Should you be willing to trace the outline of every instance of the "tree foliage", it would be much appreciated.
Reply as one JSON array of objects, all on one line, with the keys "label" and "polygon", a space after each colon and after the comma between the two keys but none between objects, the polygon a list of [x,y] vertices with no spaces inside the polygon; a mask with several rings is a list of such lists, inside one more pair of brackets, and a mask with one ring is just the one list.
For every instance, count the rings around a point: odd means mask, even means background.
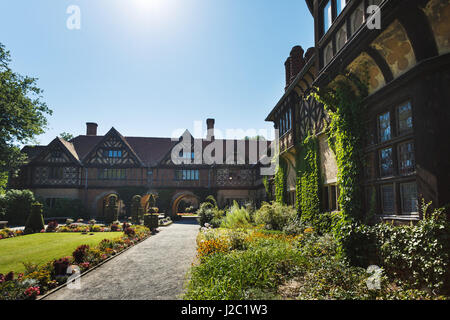
[{"label": "tree foliage", "polygon": [[63,131],[60,135],[61,138],[67,141],[69,141],[73,139],[74,137],[75,136],[70,133],[64,132]]},{"label": "tree foliage", "polygon": [[[11,61],[9,51],[6,51],[4,45],[0,44],[0,173],[9,172],[16,174],[19,167],[26,160],[25,156],[21,153],[19,145],[31,141],[35,136],[43,133],[47,123],[46,115],[53,113],[42,100],[42,90],[36,86],[37,79],[15,73],[9,66]],[[0,179],[0,189],[5,186],[5,179]]]}]

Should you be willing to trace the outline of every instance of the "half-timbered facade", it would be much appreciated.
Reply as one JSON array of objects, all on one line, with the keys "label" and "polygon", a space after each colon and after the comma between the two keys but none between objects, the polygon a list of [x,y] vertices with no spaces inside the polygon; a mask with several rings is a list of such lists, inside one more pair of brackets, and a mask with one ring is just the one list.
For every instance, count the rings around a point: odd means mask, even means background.
[{"label": "half-timbered facade", "polygon": [[[90,213],[91,217],[103,217],[107,196],[118,193],[119,188],[138,187],[156,195],[163,190],[170,190],[172,197],[168,214],[176,213],[178,204],[182,200],[188,198],[198,203],[201,195],[214,194],[222,207],[236,201],[242,204],[251,201],[258,202],[265,198],[264,188],[258,162],[253,161],[249,153],[251,140],[216,140],[213,135],[214,119],[208,119],[208,132],[213,134],[205,139],[194,139],[187,130],[179,140],[169,138],[124,137],[113,127],[103,136],[97,135],[97,124],[87,122],[87,133],[67,141],[61,138],[56,138],[47,146],[27,146],[22,151],[28,155],[28,163],[21,168],[19,177],[10,180],[10,187],[31,189],[38,197],[42,198],[49,204],[54,203],[56,199],[78,199],[82,201]],[[197,151],[201,156],[205,149],[213,143],[223,147],[223,160],[208,164],[203,160],[195,162]],[[199,145],[200,149],[192,148],[191,152],[179,153],[182,164],[174,163],[172,159],[172,150],[184,139],[189,139],[193,145]],[[268,146],[268,142],[256,144],[258,153],[261,145]],[[244,150],[242,158],[238,150]]]},{"label": "half-timbered facade", "polygon": [[[312,86],[323,88],[331,84],[341,74],[349,71],[357,75],[369,75],[368,89],[369,95],[364,101],[364,123],[366,127],[364,184],[366,211],[374,198],[380,219],[413,220],[420,218],[418,201],[421,197],[437,206],[442,206],[450,203],[450,175],[449,160],[450,152],[448,124],[450,117],[450,4],[450,0],[305,0],[314,18],[315,42],[312,57],[297,58],[292,52],[286,64],[286,92],[266,120],[274,122],[275,127],[280,129],[280,141],[281,155],[290,160],[290,169],[295,168],[296,142],[301,141],[305,131],[312,129],[319,137],[322,178],[324,188],[322,193],[324,210],[336,210],[339,187],[336,183],[337,168],[333,152],[329,149],[322,131],[323,122],[326,118],[323,108],[308,97],[308,91]],[[288,177],[288,193],[294,190],[295,170]],[[304,64],[300,70],[288,66],[295,59],[300,60]],[[297,73],[288,75],[293,69]]]}]

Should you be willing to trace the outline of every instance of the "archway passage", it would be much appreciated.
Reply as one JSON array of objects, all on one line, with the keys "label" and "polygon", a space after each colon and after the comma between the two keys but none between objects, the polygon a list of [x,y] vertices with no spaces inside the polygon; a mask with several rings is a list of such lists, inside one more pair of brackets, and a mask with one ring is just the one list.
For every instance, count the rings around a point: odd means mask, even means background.
[{"label": "archway passage", "polygon": [[182,193],[175,196],[173,201],[172,208],[172,214],[175,215],[179,213],[185,213],[186,209],[187,208],[191,207],[195,210],[198,209],[199,205],[199,200],[197,196],[190,192],[185,192],[187,193]]},{"label": "archway passage", "polygon": [[[115,196],[119,197],[117,193],[112,192],[100,197],[97,201],[97,217],[99,218],[103,218],[105,217],[106,207],[111,196]],[[123,214],[125,211],[125,206],[122,200],[119,198],[117,203],[119,210],[119,216]]]}]

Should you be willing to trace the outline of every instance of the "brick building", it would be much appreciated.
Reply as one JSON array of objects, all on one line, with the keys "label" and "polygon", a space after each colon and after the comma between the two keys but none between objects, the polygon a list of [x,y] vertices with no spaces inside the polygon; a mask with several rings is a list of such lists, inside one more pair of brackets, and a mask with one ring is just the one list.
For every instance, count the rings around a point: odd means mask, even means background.
[{"label": "brick building", "polygon": [[[205,139],[196,139],[187,131],[176,141],[170,138],[126,137],[112,127],[104,136],[97,135],[97,123],[87,123],[86,134],[78,136],[69,141],[56,137],[48,146],[27,146],[22,149],[28,156],[28,163],[21,168],[19,177],[10,180],[10,188],[31,189],[36,196],[44,199],[49,207],[58,199],[80,199],[92,217],[101,218],[104,214],[105,205],[108,197],[112,194],[120,194],[119,189],[130,188],[144,190],[143,194],[153,194],[168,193],[170,198],[167,208],[162,208],[169,215],[177,212],[181,199],[196,205],[207,195],[215,195],[220,206],[230,205],[235,200],[242,204],[249,201],[258,202],[266,198],[260,171],[259,161],[249,151],[256,147],[257,152],[266,152],[268,142],[251,140],[220,140],[214,138],[214,119],[207,119],[208,135]],[[212,154],[219,153],[219,148],[223,146],[223,161],[207,162],[203,155],[208,148],[213,149]],[[172,152],[181,146],[193,146],[186,153],[183,149],[176,151],[182,163],[173,163]],[[121,212],[125,209],[122,201]]]},{"label": "brick building", "polygon": [[[323,126],[328,119],[323,107],[308,95],[314,87],[323,88],[333,83],[339,75],[348,71],[358,74],[367,69],[369,77],[369,95],[364,101],[364,123],[366,132],[364,145],[365,169],[363,176],[365,211],[369,209],[371,199],[375,199],[376,211],[380,218],[400,221],[420,219],[418,199],[432,200],[437,207],[450,203],[450,170],[449,166],[450,150],[448,124],[450,117],[450,1],[446,0],[305,0],[314,19],[315,47],[307,50],[306,55],[300,46],[294,47],[286,63],[286,92],[267,117],[280,131],[280,153],[288,164],[286,190],[290,204],[295,203],[296,155],[299,151],[299,144],[313,127],[319,141],[320,167],[322,178],[322,207],[324,211],[333,211],[338,209],[339,186],[336,179],[337,169],[335,155],[329,148]],[[375,23],[373,5],[379,6],[380,29],[367,26]]]}]

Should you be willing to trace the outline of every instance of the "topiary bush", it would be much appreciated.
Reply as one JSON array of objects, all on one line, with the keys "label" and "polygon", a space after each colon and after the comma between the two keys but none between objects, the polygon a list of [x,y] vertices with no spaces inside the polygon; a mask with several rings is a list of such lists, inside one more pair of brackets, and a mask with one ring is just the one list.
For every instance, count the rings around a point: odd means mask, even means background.
[{"label": "topiary bush", "polygon": [[43,217],[42,213],[43,209],[43,208],[42,204],[36,202],[31,205],[31,211],[29,216],[26,222],[24,232],[26,234],[28,234],[40,232],[45,229]]},{"label": "topiary bush", "polygon": [[105,212],[105,222],[106,224],[110,224],[118,220],[118,207],[117,203],[119,198],[115,195],[111,195],[108,199],[108,201]]},{"label": "topiary bush", "polygon": [[7,220],[9,225],[19,225],[21,226],[25,225],[27,219],[30,213],[32,204],[35,200],[34,194],[29,190],[8,190],[4,195],[0,195],[0,212],[4,212],[4,217],[0,218]]}]

